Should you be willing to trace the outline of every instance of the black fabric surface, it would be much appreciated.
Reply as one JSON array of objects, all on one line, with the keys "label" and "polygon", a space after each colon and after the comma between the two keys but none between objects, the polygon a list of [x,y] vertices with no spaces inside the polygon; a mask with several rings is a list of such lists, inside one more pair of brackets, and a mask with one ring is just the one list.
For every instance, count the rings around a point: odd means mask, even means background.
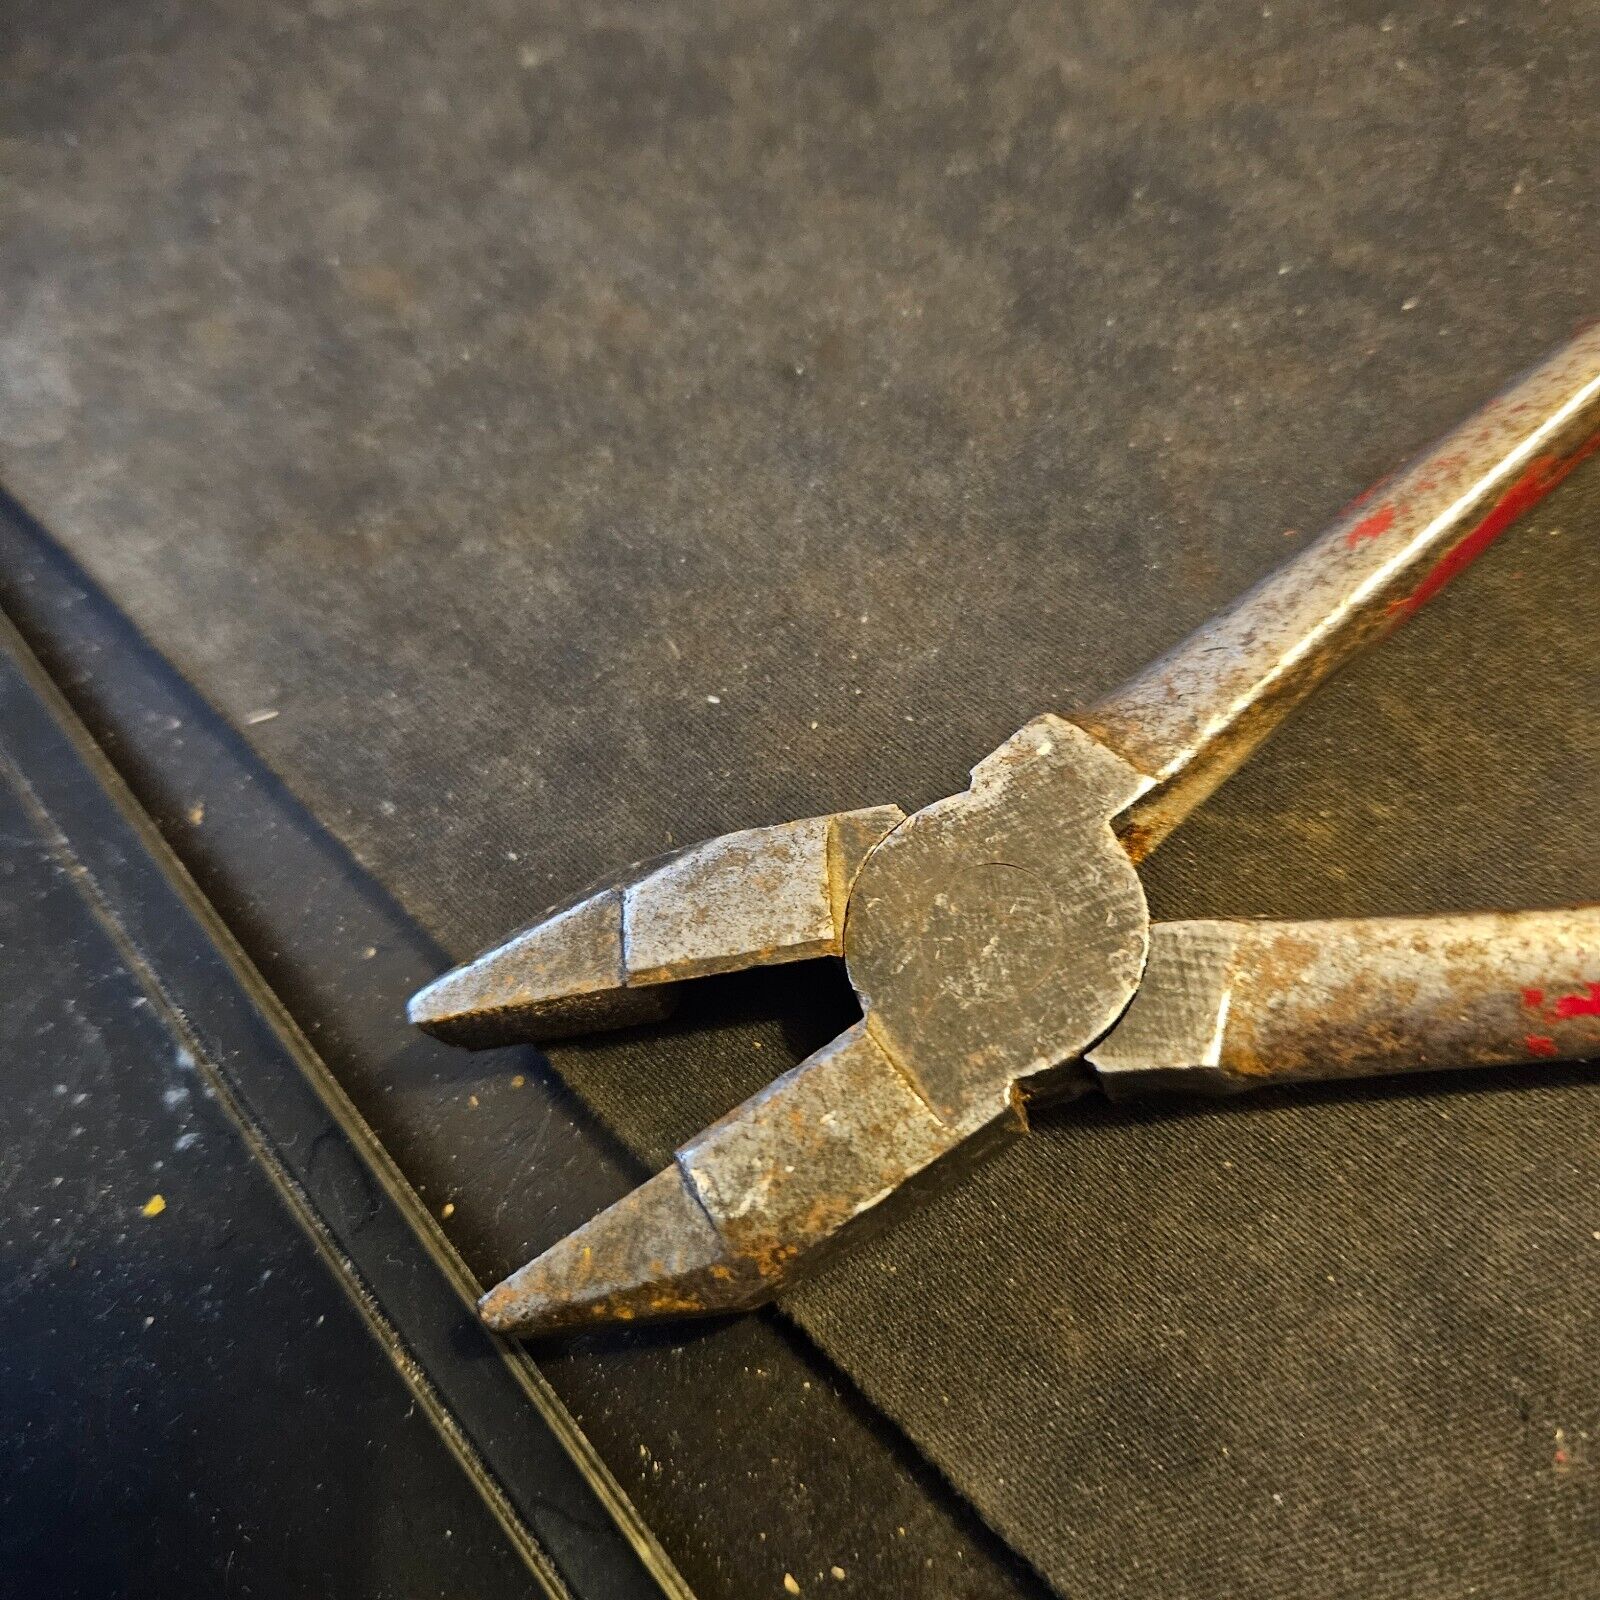
[{"label": "black fabric surface", "polygon": [[[703,6],[319,4],[297,13],[217,3],[10,9],[0,223],[0,472],[408,907],[461,955],[608,867],[714,831],[849,805],[930,800],[1026,716],[1101,692],[1278,561],[1324,517],[1596,308],[1600,22],[1588,4],[1423,5]],[[1144,1116],[1077,1110],[793,1300],[788,1309],[1064,1593],[1252,1596],[1594,1593],[1597,1549],[1595,1087],[1578,1071]],[[1600,485],[1591,466],[1382,653],[1350,672],[1150,865],[1157,913],[1336,914],[1594,898]],[[759,1026],[704,1002],[685,1027],[551,1055],[608,1122],[650,1159],[793,1059],[825,1002],[804,977],[795,1009]]]}]

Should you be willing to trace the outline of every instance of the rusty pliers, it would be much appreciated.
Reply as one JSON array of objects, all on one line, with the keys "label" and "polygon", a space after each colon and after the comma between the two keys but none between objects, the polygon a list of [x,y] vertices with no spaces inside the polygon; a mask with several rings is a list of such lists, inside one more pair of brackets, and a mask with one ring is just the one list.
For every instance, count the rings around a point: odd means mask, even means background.
[{"label": "rusty pliers", "polygon": [[633,868],[425,987],[410,1003],[411,1020],[442,1038],[476,1048],[646,1021],[666,1013],[679,980],[761,964],[841,955],[862,1008],[861,1021],[682,1147],[670,1166],[491,1290],[480,1311],[499,1331],[533,1333],[607,1321],[733,1311],[763,1302],[862,1222],[1025,1131],[1030,1103],[1099,1085],[1114,1096],[1600,1055],[1600,907],[1325,922],[1203,921],[1151,924],[1137,864],[1347,658],[1416,610],[1600,443],[1600,324],[1575,338],[1406,469],[1358,501],[1301,554],[1120,690],[1080,715],[1035,718],[974,767],[970,788],[908,817],[893,804],[734,833]]}]

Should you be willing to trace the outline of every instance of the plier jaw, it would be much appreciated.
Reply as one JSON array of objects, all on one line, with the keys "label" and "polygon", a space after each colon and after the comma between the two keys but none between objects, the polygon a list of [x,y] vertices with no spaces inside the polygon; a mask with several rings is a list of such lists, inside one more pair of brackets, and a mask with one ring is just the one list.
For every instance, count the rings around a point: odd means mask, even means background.
[{"label": "plier jaw", "polygon": [[850,886],[870,850],[905,818],[898,806],[882,806],[728,834],[630,868],[549,912],[540,921],[434,981],[411,998],[410,1021],[445,1041],[475,1048],[554,1038],[659,1019],[670,1012],[681,981],[722,972],[840,954]]}]

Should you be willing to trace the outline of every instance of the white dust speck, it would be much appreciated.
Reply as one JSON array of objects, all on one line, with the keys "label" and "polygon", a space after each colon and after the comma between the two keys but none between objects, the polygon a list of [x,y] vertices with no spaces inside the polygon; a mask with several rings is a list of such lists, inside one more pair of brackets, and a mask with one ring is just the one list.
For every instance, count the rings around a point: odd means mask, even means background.
[{"label": "white dust speck", "polygon": [[280,715],[280,711],[274,707],[270,709],[259,709],[247,714],[244,720],[247,726],[258,725],[275,719]]}]

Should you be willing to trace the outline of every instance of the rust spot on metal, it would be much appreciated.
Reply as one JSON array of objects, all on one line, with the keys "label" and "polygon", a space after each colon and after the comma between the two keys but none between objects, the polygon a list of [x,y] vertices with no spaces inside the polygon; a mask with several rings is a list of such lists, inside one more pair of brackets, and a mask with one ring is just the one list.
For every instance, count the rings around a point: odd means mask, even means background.
[{"label": "rust spot on metal", "polygon": [[1131,812],[1118,819],[1115,831],[1124,849],[1135,865],[1141,863],[1160,843],[1165,834],[1152,819]]}]

